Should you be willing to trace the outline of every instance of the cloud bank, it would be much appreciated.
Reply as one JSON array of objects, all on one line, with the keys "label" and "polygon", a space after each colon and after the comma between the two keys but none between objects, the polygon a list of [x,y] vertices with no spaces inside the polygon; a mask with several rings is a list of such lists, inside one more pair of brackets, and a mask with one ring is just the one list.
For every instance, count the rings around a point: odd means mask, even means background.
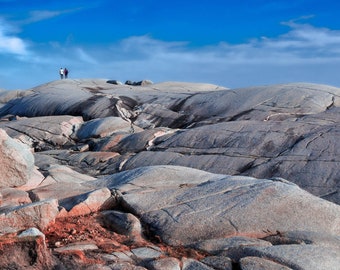
[{"label": "cloud bank", "polygon": [[[194,47],[188,42],[171,42],[159,40],[147,35],[139,36],[132,36],[113,44],[84,46],[68,40],[63,44],[52,42],[45,44],[31,44],[29,53],[27,42],[7,32],[4,27],[0,27],[0,57],[6,54],[13,54],[13,62],[6,76],[0,75],[1,83],[0,88],[26,88],[35,86],[58,78],[58,69],[65,66],[69,68],[71,78],[98,78],[117,79],[123,81],[149,79],[155,82],[174,80],[212,83],[234,88],[267,84],[282,83],[301,81],[329,84],[340,86],[340,80],[337,74],[340,67],[340,31],[291,21],[283,23],[287,26],[287,32],[274,38],[258,37],[241,44],[231,44],[225,41],[202,47]],[[35,14],[36,19],[53,16],[53,14]],[[16,85],[15,75],[25,79],[20,84]],[[27,56],[30,52],[30,57],[19,59],[14,55]],[[34,70],[29,73],[24,70]],[[4,64],[0,64],[1,70]]]}]

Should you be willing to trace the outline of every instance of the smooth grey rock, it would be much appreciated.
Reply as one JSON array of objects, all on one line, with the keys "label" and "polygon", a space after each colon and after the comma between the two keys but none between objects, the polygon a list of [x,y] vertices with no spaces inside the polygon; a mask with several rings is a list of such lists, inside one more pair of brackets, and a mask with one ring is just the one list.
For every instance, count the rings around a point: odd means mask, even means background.
[{"label": "smooth grey rock", "polygon": [[171,81],[167,81],[165,82],[161,82],[153,85],[153,88],[159,92],[175,93],[200,92],[206,92],[223,90],[227,90],[227,88],[225,87],[212,84],[204,83],[185,82]]},{"label": "smooth grey rock", "polygon": [[[26,203],[18,208],[9,203],[0,208],[0,223],[1,233],[17,232],[33,226],[40,229],[56,216],[81,215],[107,207],[123,209],[139,217],[148,233],[168,244],[202,248],[217,254],[230,256],[234,261],[234,268],[240,258],[257,256],[251,263],[270,265],[270,261],[295,269],[317,269],[318,265],[332,266],[338,264],[339,206],[316,197],[300,189],[339,204],[339,141],[340,89],[331,86],[301,83],[274,85],[231,90],[212,85],[171,82],[141,86],[113,85],[104,80],[60,80],[39,86],[17,96],[0,97],[0,126],[12,137],[34,149],[35,164],[40,170],[30,170],[33,175],[20,189],[28,191],[32,200],[59,199],[61,206],[55,200],[50,208],[42,203]],[[110,120],[114,117],[119,122],[133,126],[133,134],[116,128]],[[139,269],[135,260],[125,264],[117,257],[116,269]],[[214,264],[190,262],[193,266],[217,268],[220,261],[215,258]],[[218,241],[213,246],[212,239],[233,238],[229,244]],[[257,240],[258,237],[271,242],[274,246],[259,246],[268,242]],[[81,142],[76,135],[79,128],[83,128]],[[4,193],[0,198],[4,204]],[[330,265],[322,261],[329,259]],[[248,262],[244,258],[243,267]],[[239,239],[245,236],[251,239]]]},{"label": "smooth grey rock", "polygon": [[106,188],[100,188],[102,189],[97,189],[77,196],[71,197],[66,198],[59,201],[59,205],[64,208],[59,212],[59,217],[68,216],[68,217],[73,216],[81,216],[96,212],[100,210],[104,210],[109,209],[114,206],[116,202],[112,199],[110,190]]},{"label": "smooth grey rock", "polygon": [[32,202],[30,198],[28,193],[24,191],[18,189],[12,188],[0,188],[0,208],[6,206],[17,206],[30,203]]},{"label": "smooth grey rock", "polygon": [[293,269],[283,265],[267,259],[255,257],[245,257],[240,260],[240,269],[243,270],[288,270]]},{"label": "smooth grey rock", "polygon": [[255,237],[264,237],[281,231],[304,230],[333,234],[338,234],[340,215],[339,206],[316,197],[302,190],[298,186],[282,181],[261,180],[248,177],[235,177],[211,174],[183,167],[165,166],[150,167],[138,169],[112,176],[99,182],[109,187],[118,189],[122,194],[122,204],[139,216],[143,222],[149,225],[154,233],[158,235],[167,243],[171,245],[186,245],[193,244],[199,241],[217,238],[221,235],[230,236],[237,234],[251,235]]},{"label": "smooth grey rock", "polygon": [[55,248],[54,251],[58,253],[63,253],[71,251],[81,251],[94,250],[98,250],[98,246],[94,243],[90,242],[75,242],[77,243],[72,243],[61,247]]},{"label": "smooth grey rock", "polygon": [[196,122],[206,120],[210,121],[216,118],[232,120],[261,120],[259,121],[268,120],[277,115],[285,115],[285,118],[295,118],[307,114],[323,112],[331,106],[338,106],[340,102],[339,94],[340,90],[339,88],[323,85],[304,83],[294,83],[290,84],[282,84],[229,90],[198,94],[193,96],[185,102],[181,108],[184,111],[191,111],[194,115]]},{"label": "smooth grey rock", "polygon": [[22,97],[27,95],[32,94],[32,91],[28,90],[7,90],[9,91],[2,90],[0,93],[0,103],[4,103],[3,104],[7,103],[11,100]]},{"label": "smooth grey rock", "polygon": [[183,267],[182,265],[182,270],[212,270],[215,268],[212,268],[196,260],[188,258],[183,258],[182,261]]},{"label": "smooth grey rock", "polygon": [[[99,172],[106,169],[111,162],[111,160],[116,158],[118,156],[119,158],[119,153],[114,152],[90,151],[83,152],[68,150],[51,150],[49,151],[45,151],[34,154],[35,158],[35,163],[39,168],[39,169],[45,173],[45,175],[58,178],[58,182],[62,181],[58,175],[63,176],[64,173],[70,176],[64,176],[69,178],[73,175],[75,179],[69,181],[76,182],[81,182],[76,180],[77,177],[79,180],[96,179],[91,176],[97,176]],[[70,168],[76,168],[78,172],[77,174],[76,171]]]},{"label": "smooth grey rock", "polygon": [[168,258],[163,258],[157,259],[147,263],[147,265],[148,269],[153,270],[181,270],[180,263],[180,262],[178,259],[170,257],[166,257]]},{"label": "smooth grey rock", "polygon": [[25,185],[30,179],[35,169],[34,164],[34,158],[32,153],[30,149],[25,145],[16,140],[15,140],[8,136],[4,130],[0,129],[0,160],[1,164],[0,169],[0,187],[16,187]]},{"label": "smooth grey rock", "polygon": [[82,194],[91,191],[96,188],[92,186],[80,185],[83,183],[90,182],[96,179],[96,178],[83,174],[81,174],[64,165],[52,165],[47,168],[45,172],[46,176],[44,180],[40,184],[29,191],[30,197],[35,201],[39,201],[50,198],[54,198],[60,200],[68,198]]},{"label": "smooth grey rock", "polygon": [[135,240],[141,240],[142,238],[142,227],[140,222],[138,218],[131,214],[113,210],[106,210],[108,211],[103,211],[101,212],[101,216],[103,221],[103,225],[109,229],[116,232],[120,234],[131,236],[132,237],[137,239]]},{"label": "smooth grey rock", "polygon": [[115,270],[147,270],[147,269],[141,266],[136,266],[133,264],[126,262],[119,262],[117,263],[111,264],[109,265],[110,269]]},{"label": "smooth grey rock", "polygon": [[251,238],[247,237],[238,236],[234,237],[215,239],[211,239],[199,242],[192,247],[195,249],[200,250],[213,255],[217,255],[231,258],[235,261],[238,261],[243,255],[243,251],[244,247],[251,246],[257,246],[262,247],[271,246],[271,243],[260,239]]},{"label": "smooth grey rock", "polygon": [[159,258],[162,254],[162,253],[159,249],[155,249],[151,247],[143,247],[139,248],[135,248],[131,250],[131,251],[137,260],[149,260]]},{"label": "smooth grey rock", "polygon": [[92,265],[84,266],[81,268],[84,270],[112,270],[112,268],[108,266],[101,264],[96,264]]},{"label": "smooth grey rock", "polygon": [[174,132],[174,130],[163,128],[154,128],[156,129],[147,130],[132,134],[122,138],[116,145],[106,150],[118,152],[122,154],[130,152],[141,152],[141,151],[149,149],[153,144],[154,140],[158,138],[159,137],[165,136]]},{"label": "smooth grey rock", "polygon": [[119,117],[107,117],[105,118],[100,118],[91,120],[86,122],[82,125],[80,127],[76,135],[79,140],[81,140],[88,139],[92,137],[96,138],[105,137],[112,135],[113,133],[124,132],[129,133],[131,130],[131,123],[128,122]]},{"label": "smooth grey rock", "polygon": [[139,106],[139,110],[138,117],[134,121],[135,125],[142,127],[142,128],[147,129],[158,127],[162,127],[177,128],[182,127],[188,125],[189,121],[191,117],[186,115],[181,112],[178,112],[170,109],[168,104],[144,104]]},{"label": "smooth grey rock", "polygon": [[50,223],[54,221],[58,213],[58,204],[57,200],[53,199],[43,201],[29,204],[12,208],[5,211],[0,211],[0,235],[8,233],[16,232],[27,229],[31,227],[35,227],[43,231]]},{"label": "smooth grey rock", "polygon": [[61,160],[56,157],[60,154],[60,152],[70,151],[68,150],[48,150],[46,151],[36,152],[34,153],[35,165],[38,167],[40,171],[46,171],[50,168],[55,165],[63,165]]},{"label": "smooth grey rock", "polygon": [[[339,88],[323,85],[303,83],[297,83],[235,89],[224,89],[215,85],[169,82],[144,86],[133,87],[125,85],[108,84],[106,80],[60,80],[36,87],[29,94],[11,100],[0,109],[0,116],[13,115],[33,117],[27,120],[6,121],[5,126],[11,122],[34,121],[37,116],[68,114],[82,116],[85,121],[110,117],[119,117],[127,122],[143,128],[167,127],[182,130],[171,137],[163,136],[153,141],[153,145],[145,150],[140,146],[136,149],[127,149],[132,155],[112,161],[107,169],[99,168],[90,173],[109,173],[152,165],[176,165],[192,167],[216,173],[236,175],[242,174],[258,178],[282,177],[291,181],[315,195],[337,203],[340,203],[340,193],[338,189],[339,169],[338,155],[339,143],[336,139],[339,129]],[[66,138],[59,138],[60,141],[47,138],[49,143],[20,134],[21,141],[33,146],[39,151],[50,147],[52,142],[64,145]],[[106,142],[113,143],[109,138]]]},{"label": "smooth grey rock", "polygon": [[108,137],[91,140],[91,142],[90,143],[93,150],[94,151],[107,151],[112,152],[113,150],[120,141],[124,138],[130,135],[130,133],[115,133]]},{"label": "smooth grey rock", "polygon": [[340,261],[340,248],[330,248],[314,245],[278,245],[280,246],[264,247],[249,247],[244,250],[245,256],[254,256],[272,260],[276,262],[284,265],[293,269],[310,270],[308,269],[323,270],[335,270],[339,269]]},{"label": "smooth grey rock", "polygon": [[59,116],[46,116],[30,118],[26,118],[14,121],[0,123],[0,127],[4,129],[12,138],[16,138],[31,147],[37,150],[37,151],[53,149],[58,147],[74,145],[75,143],[72,137],[79,126],[83,121],[81,117],[77,117],[64,115]]},{"label": "smooth grey rock", "polygon": [[43,237],[45,240],[45,236],[41,231],[36,228],[30,228],[24,231],[19,234],[18,233],[18,238],[35,237]]},{"label": "smooth grey rock", "polygon": [[205,258],[201,260],[201,262],[217,270],[232,270],[233,268],[232,262],[230,258],[223,256],[208,256],[210,257],[205,257]]},{"label": "smooth grey rock", "polygon": [[96,178],[83,174],[80,173],[66,166],[60,165],[52,165],[47,169],[48,175],[48,177],[52,178],[54,183],[81,183],[95,180]]},{"label": "smooth grey rock", "polygon": [[257,121],[234,121],[188,129],[177,132],[170,136],[157,138],[149,151],[138,152],[125,162],[123,169],[128,170],[144,166],[161,165],[180,165],[205,170],[209,172],[236,175],[242,174],[258,178],[282,177],[297,184],[304,189],[320,197],[326,197],[338,203],[338,180],[340,176],[340,166],[338,161],[340,142],[336,139],[340,129],[332,123],[323,124],[286,121],[284,125],[278,121],[261,122]]},{"label": "smooth grey rock", "polygon": [[133,262],[133,258],[132,260],[133,253],[130,251],[125,251],[123,252],[113,252],[112,254],[121,262]]},{"label": "smooth grey rock", "polygon": [[81,116],[86,120],[111,116],[119,116],[123,117],[122,110],[127,109],[127,112],[130,112],[136,104],[131,98],[127,97],[107,95],[102,95],[99,91],[110,89],[114,85],[107,84],[105,80],[77,80],[69,79],[62,82],[56,81],[34,88],[33,94],[17,99],[13,103],[8,103],[0,109],[0,115],[6,115],[10,114],[25,115],[29,117],[33,117],[51,115],[77,115]]},{"label": "smooth grey rock", "polygon": [[326,247],[335,248],[340,248],[340,235],[330,235],[326,233],[321,233],[310,231],[289,231],[287,232],[281,232],[275,235],[269,236],[263,239],[270,242],[274,245],[280,245],[299,244],[303,245],[308,244],[318,245]]}]

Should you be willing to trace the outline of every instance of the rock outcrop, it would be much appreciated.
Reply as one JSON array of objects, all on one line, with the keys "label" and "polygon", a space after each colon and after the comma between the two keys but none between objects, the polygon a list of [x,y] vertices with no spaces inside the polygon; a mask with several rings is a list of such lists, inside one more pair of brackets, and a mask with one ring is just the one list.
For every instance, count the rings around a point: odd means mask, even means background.
[{"label": "rock outcrop", "polygon": [[339,189],[340,169],[339,155],[340,89],[331,86],[300,83],[236,89],[229,89],[213,85],[171,82],[156,84],[146,83],[126,85],[105,80],[70,80],[52,82],[29,90],[10,93],[2,92],[0,98],[0,165],[0,269],[256,269],[337,269],[340,264],[340,200]]}]

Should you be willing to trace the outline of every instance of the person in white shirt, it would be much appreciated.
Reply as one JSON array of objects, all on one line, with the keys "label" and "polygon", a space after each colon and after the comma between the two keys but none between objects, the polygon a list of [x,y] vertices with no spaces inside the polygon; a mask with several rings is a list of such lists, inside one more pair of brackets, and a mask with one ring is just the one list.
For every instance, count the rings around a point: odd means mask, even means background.
[{"label": "person in white shirt", "polygon": [[62,68],[60,68],[59,72],[61,80],[62,79],[64,78],[64,69]]}]

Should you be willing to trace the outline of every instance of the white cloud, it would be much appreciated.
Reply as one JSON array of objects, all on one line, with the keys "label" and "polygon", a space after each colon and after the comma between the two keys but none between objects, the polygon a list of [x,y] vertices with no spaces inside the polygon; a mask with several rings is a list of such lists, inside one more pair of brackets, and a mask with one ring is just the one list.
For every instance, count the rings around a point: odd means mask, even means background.
[{"label": "white cloud", "polygon": [[132,74],[136,76],[146,76],[150,78],[171,79],[214,82],[228,86],[265,84],[267,83],[301,81],[319,82],[340,85],[340,80],[336,75],[336,69],[340,69],[340,31],[316,27],[306,24],[299,24],[295,22],[285,23],[289,28],[287,32],[274,38],[261,37],[242,44],[229,44],[225,42],[200,48],[191,48],[189,43],[177,42],[167,42],[156,40],[149,36],[130,37],[112,46],[108,53],[113,53],[99,62],[105,62],[104,66],[114,67],[115,74]]},{"label": "white cloud", "polygon": [[49,19],[60,15],[63,12],[59,11],[54,11],[40,10],[38,11],[34,11],[30,12],[30,17],[25,21],[26,23],[37,22],[43,20]]},{"label": "white cloud", "polygon": [[12,29],[5,21],[0,18],[0,54],[12,54],[16,55],[23,56],[28,54],[28,50],[27,48],[28,46],[24,40],[11,34]]},{"label": "white cloud", "polygon": [[77,56],[81,62],[84,62],[90,64],[97,64],[97,62],[95,58],[93,57],[83,49],[81,48],[76,48],[75,51]]},{"label": "white cloud", "polygon": [[78,11],[82,9],[83,8],[74,8],[76,9],[58,10],[53,10],[55,11],[47,10],[37,10],[31,11],[28,18],[22,22],[27,24],[49,19],[65,14],[66,14]]},{"label": "white cloud", "polygon": [[212,60],[218,62],[222,58],[236,64],[253,63],[258,61],[262,63],[272,63],[273,57],[277,64],[287,64],[287,57],[295,63],[309,59],[311,62],[318,61],[323,58],[327,59],[331,55],[333,60],[340,59],[340,55],[339,51],[340,45],[340,31],[323,28],[317,28],[310,25],[292,23],[287,25],[291,27],[290,31],[276,38],[269,38],[263,37],[251,40],[247,43],[234,45],[223,42],[222,43],[201,48],[192,49],[182,42],[166,42],[155,40],[148,36],[133,37],[123,40],[120,44],[116,45],[115,51],[152,58],[159,57],[180,57],[176,60],[190,59],[193,61],[201,62],[205,60]]},{"label": "white cloud", "polygon": [[[237,87],[289,82],[302,81],[331,84],[340,86],[340,78],[337,74],[340,69],[340,31],[327,28],[321,28],[306,24],[300,24],[295,21],[285,23],[288,27],[287,32],[274,38],[258,37],[241,44],[232,44],[222,41],[218,44],[201,47],[191,47],[189,42],[169,42],[155,39],[150,36],[133,36],[108,46],[102,46],[98,45],[94,47],[81,46],[72,42],[65,45],[57,43],[46,43],[44,48],[40,47],[33,51],[35,56],[31,58],[31,62],[26,61],[25,65],[34,64],[37,71],[23,82],[30,80],[32,86],[58,78],[57,70],[62,66],[70,68],[70,78],[98,78],[117,79],[122,81],[148,79],[157,82],[168,80],[190,81],[214,83],[230,87]],[[23,41],[21,50],[19,41],[17,48],[17,52],[25,53],[25,42]],[[21,77],[27,76],[24,70]],[[4,37],[9,38],[7,33]]]}]

